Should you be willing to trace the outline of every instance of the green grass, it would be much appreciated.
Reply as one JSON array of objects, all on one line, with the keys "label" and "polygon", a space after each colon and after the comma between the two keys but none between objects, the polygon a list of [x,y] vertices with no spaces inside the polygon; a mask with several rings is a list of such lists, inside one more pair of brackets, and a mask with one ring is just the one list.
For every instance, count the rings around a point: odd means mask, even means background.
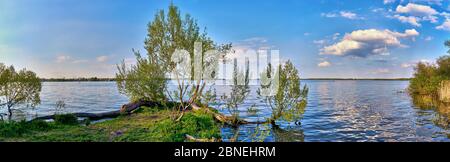
[{"label": "green grass", "polygon": [[46,123],[41,121],[28,123],[24,122],[0,123],[0,141],[8,141],[55,142],[181,142],[185,141],[184,135],[188,134],[198,138],[220,138],[220,127],[214,120],[212,116],[201,112],[187,112],[181,120],[177,122],[168,117],[173,113],[168,110],[161,110],[157,108],[143,108],[138,112],[128,116],[123,116],[110,120],[85,126],[69,124],[63,124],[59,122],[54,122]]}]

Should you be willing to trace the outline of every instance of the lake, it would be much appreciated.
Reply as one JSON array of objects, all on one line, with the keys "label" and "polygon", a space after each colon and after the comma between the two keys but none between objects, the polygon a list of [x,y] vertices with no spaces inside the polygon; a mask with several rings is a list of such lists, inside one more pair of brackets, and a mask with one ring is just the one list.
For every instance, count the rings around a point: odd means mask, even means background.
[{"label": "lake", "polygon": [[[297,124],[279,121],[280,129],[271,129],[270,125],[245,125],[237,128],[223,127],[222,132],[225,141],[232,139],[239,141],[334,141],[449,141],[450,129],[448,125],[448,116],[438,113],[435,108],[422,109],[414,105],[410,96],[403,91],[408,87],[409,81],[386,81],[364,80],[306,80],[301,82],[309,87],[308,103],[304,116]],[[128,98],[118,93],[115,82],[44,82],[41,94],[41,104],[35,108],[28,108],[24,110],[23,116],[28,118],[55,113],[56,101],[63,100],[66,105],[65,112],[91,112],[95,113],[116,110],[122,105],[128,102]],[[241,117],[248,120],[263,120],[270,115],[270,111],[264,102],[258,99],[256,93],[257,86],[252,86],[252,90],[246,101],[239,107]],[[218,96],[229,91],[229,87],[223,86],[216,86]],[[249,106],[253,106],[260,111],[255,114],[246,111]],[[219,109],[224,113],[228,111]],[[442,121],[447,121],[443,125]]]}]

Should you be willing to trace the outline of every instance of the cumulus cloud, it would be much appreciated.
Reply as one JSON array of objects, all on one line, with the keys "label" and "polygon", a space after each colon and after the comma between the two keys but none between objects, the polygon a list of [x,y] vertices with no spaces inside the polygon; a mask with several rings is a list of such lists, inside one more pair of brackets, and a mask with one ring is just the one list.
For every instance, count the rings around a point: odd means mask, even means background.
[{"label": "cumulus cloud", "polygon": [[[420,21],[428,21],[432,23],[437,23],[439,18],[435,15],[441,15],[436,10],[429,6],[425,5],[416,4],[412,3],[408,3],[406,6],[398,5],[395,12],[397,13],[397,14],[393,16],[388,16],[388,17],[397,19],[398,20],[404,23],[408,23],[417,27],[421,27]],[[403,15],[398,15],[400,14],[405,14]]]},{"label": "cumulus cloud", "polygon": [[408,3],[406,6],[402,6],[402,5],[397,6],[396,11],[397,13],[408,14],[416,16],[428,16],[438,14],[438,12],[429,6],[425,5],[416,4],[412,3]]},{"label": "cumulus cloud", "polygon": [[320,50],[320,54],[328,55],[349,56],[366,57],[370,55],[388,55],[388,49],[391,48],[408,47],[400,42],[400,39],[405,38],[412,38],[420,34],[414,29],[405,30],[405,32],[401,33],[388,30],[366,29],[368,30],[360,30],[354,31],[349,34],[347,33],[341,41],[329,46],[325,46]]},{"label": "cumulus cloud", "polygon": [[412,16],[408,16],[394,15],[394,19],[395,18],[404,23],[408,23],[414,26],[420,27],[421,26],[420,22],[419,24],[420,18]]},{"label": "cumulus cloud", "polygon": [[443,24],[436,27],[436,29],[441,30],[450,31],[450,19],[446,19],[444,23]]},{"label": "cumulus cloud", "polygon": [[322,61],[324,62],[321,62],[316,66],[321,67],[327,67],[331,66],[331,63],[327,61]]}]

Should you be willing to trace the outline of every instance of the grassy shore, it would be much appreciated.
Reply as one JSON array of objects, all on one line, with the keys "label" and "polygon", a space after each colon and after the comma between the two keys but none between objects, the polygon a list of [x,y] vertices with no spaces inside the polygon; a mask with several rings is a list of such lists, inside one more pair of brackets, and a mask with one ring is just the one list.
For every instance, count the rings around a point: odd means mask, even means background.
[{"label": "grassy shore", "polygon": [[214,120],[212,116],[206,114],[201,112],[187,112],[181,120],[177,122],[169,118],[172,110],[163,110],[156,108],[152,108],[144,107],[134,114],[127,116],[123,116],[110,120],[88,125],[73,125],[54,122],[45,122],[41,121],[29,122],[14,122],[8,123],[4,122],[0,122],[0,141],[9,141],[54,142],[145,142],[181,142],[185,141],[185,135],[188,134],[197,138],[220,138],[220,127]]}]

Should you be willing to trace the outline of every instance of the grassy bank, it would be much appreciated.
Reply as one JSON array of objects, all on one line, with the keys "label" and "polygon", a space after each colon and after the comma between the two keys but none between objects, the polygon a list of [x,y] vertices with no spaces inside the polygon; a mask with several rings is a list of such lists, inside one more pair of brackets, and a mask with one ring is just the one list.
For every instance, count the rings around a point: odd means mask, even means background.
[{"label": "grassy bank", "polygon": [[88,125],[89,126],[80,125],[66,124],[55,122],[45,122],[41,121],[27,122],[0,123],[0,141],[29,141],[36,142],[47,141],[56,142],[60,141],[65,142],[86,142],[90,141],[97,142],[162,142],[180,142],[185,141],[184,135],[188,134],[198,138],[220,138],[220,127],[214,120],[212,116],[199,112],[187,112],[181,120],[177,122],[170,118],[171,110],[161,110],[157,108],[149,108],[145,107],[140,109],[138,112],[128,116],[123,116],[110,120]]}]

